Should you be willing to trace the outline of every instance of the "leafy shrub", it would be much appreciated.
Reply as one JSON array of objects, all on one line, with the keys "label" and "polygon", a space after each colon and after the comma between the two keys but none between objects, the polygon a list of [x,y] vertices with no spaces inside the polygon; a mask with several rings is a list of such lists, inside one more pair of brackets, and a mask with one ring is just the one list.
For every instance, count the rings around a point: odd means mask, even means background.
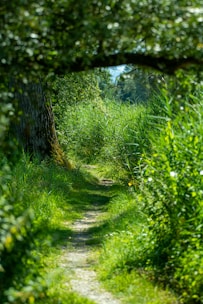
[{"label": "leafy shrub", "polygon": [[36,247],[37,249],[36,236],[37,230],[33,220],[33,212],[26,207],[23,212],[19,207],[22,203],[20,201],[16,201],[9,186],[12,176],[11,172],[8,166],[5,166],[1,168],[1,188],[0,211],[0,224],[1,228],[0,233],[0,299],[1,303],[34,303],[35,299],[39,299],[44,297],[46,293],[46,287],[43,279],[39,271],[40,267],[39,255],[37,254]]},{"label": "leafy shrub", "polygon": [[203,218],[202,205],[203,173],[202,165],[203,161],[203,149],[202,145],[203,137],[203,128],[202,124],[203,108],[202,95],[200,94],[198,98],[193,96],[193,105],[189,104],[185,104],[181,109],[175,119],[166,121],[165,126],[162,131],[159,138],[154,139],[152,154],[144,158],[143,166],[145,166],[144,177],[141,190],[142,192],[142,199],[145,203],[145,211],[148,216],[148,223],[150,231],[152,231],[150,243],[148,245],[149,263],[156,271],[159,276],[162,274],[177,290],[181,290],[184,301],[193,302],[197,301],[203,303],[202,284],[200,277],[202,277],[202,238],[203,240],[202,225]]},{"label": "leafy shrub", "polygon": [[66,111],[62,122],[60,126],[59,135],[60,141],[66,152],[70,155],[78,160],[82,160],[86,162],[94,162],[96,158],[99,154],[104,141],[105,117],[103,111],[101,102],[97,103],[90,103],[80,104],[76,106],[70,106],[66,107]]},{"label": "leafy shrub", "polygon": [[149,129],[148,108],[142,106],[127,104],[123,104],[118,102],[106,100],[104,101],[99,100],[92,102],[79,104],[76,106],[67,106],[60,128],[58,132],[61,143],[69,155],[83,162],[93,162],[106,163],[110,164],[114,172],[124,171],[129,177],[133,175],[133,170],[144,150],[150,151],[150,143],[148,133]]}]

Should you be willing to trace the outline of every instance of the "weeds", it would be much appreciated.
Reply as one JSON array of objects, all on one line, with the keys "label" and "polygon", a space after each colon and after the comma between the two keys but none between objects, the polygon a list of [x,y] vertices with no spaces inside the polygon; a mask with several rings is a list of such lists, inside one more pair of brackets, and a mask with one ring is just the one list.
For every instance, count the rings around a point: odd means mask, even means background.
[{"label": "weeds", "polygon": [[[99,270],[101,277],[108,281],[110,277],[115,284],[117,276],[125,273],[124,277],[137,270],[143,269],[152,279],[157,281],[164,286],[171,286],[180,296],[180,300],[184,303],[202,303],[202,228],[202,136],[203,132],[202,125],[202,98],[201,91],[195,96],[190,94],[190,102],[182,102],[180,107],[166,96],[158,96],[153,101],[152,106],[143,107],[112,102],[102,103],[93,107],[87,104],[77,108],[79,117],[75,123],[74,127],[80,141],[69,142],[70,149],[77,150],[76,157],[95,163],[99,163],[103,171],[110,167],[111,176],[121,179],[124,185],[128,185],[131,197],[117,199],[123,201],[112,203],[112,210],[109,209],[110,217],[101,228],[100,235],[105,234],[106,238],[102,236],[103,248]],[[89,149],[90,158],[83,158],[82,151],[77,148],[77,144],[81,142],[80,135],[84,143],[80,147]],[[96,125],[104,126],[99,129],[95,128],[94,137],[90,136],[96,122],[91,119],[93,113],[97,113]],[[89,134],[83,135],[82,125],[85,125],[85,131]],[[103,138],[96,143],[93,138]],[[168,303],[175,303],[173,296]],[[96,154],[92,151],[95,146],[97,150]],[[79,111],[83,113],[80,119]]]},{"label": "weeds", "polygon": [[157,273],[158,277],[162,277],[174,287],[174,289],[181,291],[185,303],[197,302],[202,303],[203,299],[201,278],[202,276],[202,213],[202,189],[203,185],[202,172],[202,142],[203,138],[202,119],[203,111],[201,98],[197,105],[185,104],[184,108],[176,117],[173,121],[169,120],[166,124],[158,141],[154,138],[153,154],[145,158],[144,185],[142,189],[142,199],[145,204],[145,210],[148,217],[148,222],[149,228],[152,233],[149,239],[153,246],[149,245],[149,263]]},{"label": "weeds", "polygon": [[[2,303],[46,303],[72,303],[89,303],[69,291],[64,292],[63,272],[57,273],[54,261],[62,244],[67,244],[68,238],[72,233],[69,224],[82,216],[95,200],[107,209],[108,213],[101,225],[91,230],[94,235],[94,245],[98,245],[99,255],[98,275],[107,287],[121,294],[124,303],[156,304],[163,303],[181,303],[203,303],[202,285],[203,263],[202,225],[203,153],[202,149],[203,133],[203,99],[201,90],[194,95],[190,94],[188,101],[182,101],[180,107],[165,95],[156,97],[151,105],[141,106],[97,99],[96,101],[70,104],[64,108],[63,117],[59,130],[60,140],[68,155],[81,165],[84,162],[98,165],[94,170],[99,175],[104,173],[120,182],[122,186],[113,185],[110,191],[106,191],[98,184],[98,180],[81,168],[68,170],[50,162],[31,161],[24,156],[11,171],[6,161],[2,163],[1,175],[2,185],[0,189],[2,196],[1,222],[3,226],[1,233],[1,266],[0,270]],[[45,270],[44,264],[53,270],[51,277]],[[60,275],[58,288],[53,288]],[[18,269],[25,269],[19,277]],[[170,287],[177,295],[172,294]]]},{"label": "weeds", "polygon": [[89,175],[76,170],[67,170],[53,163],[47,162],[40,162],[36,159],[31,162],[25,155],[12,170],[8,172],[7,183],[7,194],[11,203],[7,205],[2,201],[4,207],[1,211],[1,223],[3,220],[3,229],[0,235],[3,246],[0,251],[1,257],[1,267],[0,271],[1,287],[1,303],[57,303],[91,303],[73,294],[69,291],[65,292],[60,289],[60,284],[63,284],[62,273],[60,282],[56,283],[56,278],[51,277],[56,268],[52,267],[62,245],[67,243],[72,232],[69,227],[70,223],[81,216],[91,203],[91,191],[94,189],[96,180]]}]

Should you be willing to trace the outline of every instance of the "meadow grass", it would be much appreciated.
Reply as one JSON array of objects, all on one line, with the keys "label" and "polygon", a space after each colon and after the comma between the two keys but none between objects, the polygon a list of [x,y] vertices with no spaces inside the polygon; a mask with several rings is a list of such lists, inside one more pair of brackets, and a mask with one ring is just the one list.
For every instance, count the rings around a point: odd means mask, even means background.
[{"label": "meadow grass", "polygon": [[[72,233],[69,225],[77,219],[82,217],[86,210],[90,209],[93,202],[97,201],[107,212],[100,224],[88,230],[93,236],[89,245],[98,249],[95,253],[98,262],[95,266],[99,278],[107,289],[119,295],[123,303],[154,304],[166,303],[170,304],[179,303],[202,303],[202,184],[203,180],[202,159],[202,95],[192,99],[194,104],[185,103],[183,109],[174,113],[169,101],[164,100],[165,107],[158,108],[158,117],[154,106],[153,110],[128,104],[105,103],[101,101],[97,104],[82,104],[73,109],[69,109],[61,126],[62,144],[70,146],[67,154],[74,155],[74,159],[95,165],[87,170],[82,167],[68,171],[50,162],[29,161],[24,157],[14,169],[10,189],[15,207],[15,212],[20,214],[25,208],[30,208],[35,212],[34,224],[40,228],[38,243],[38,254],[51,271],[51,275],[45,272],[46,280],[50,282],[49,294],[51,295],[49,300],[59,298],[62,303],[87,303],[70,291],[64,292],[64,283],[68,274],[57,268],[57,261],[61,253],[61,246],[68,243]],[[97,180],[105,175],[120,182],[109,187],[102,187]],[[169,289],[171,286],[177,292],[178,297]],[[74,116],[69,115],[74,110]]]},{"label": "meadow grass", "polygon": [[[29,303],[33,301],[37,301],[37,303],[64,303],[77,304],[84,303],[91,304],[92,302],[72,292],[66,285],[70,276],[59,264],[62,246],[66,246],[70,245],[70,238],[73,234],[69,225],[77,219],[82,217],[85,211],[89,209],[94,201],[106,202],[107,198],[100,192],[94,191],[97,186],[97,179],[86,172],[76,169],[69,171],[49,161],[40,162],[35,158],[32,162],[24,155],[13,170],[12,174],[12,178],[9,186],[15,207],[15,213],[20,215],[24,211],[30,209],[34,215],[33,222],[36,231],[33,235],[34,239],[30,239],[29,242],[34,242],[35,246],[31,252],[31,256],[35,257],[35,265],[38,275],[42,278],[38,286],[34,287],[34,293],[23,287],[21,291],[9,290],[9,299],[14,298],[19,304],[27,298]],[[36,290],[42,284],[46,290],[46,296],[37,295]],[[26,263],[30,263],[30,268],[33,262],[32,258]]]},{"label": "meadow grass", "polygon": [[121,186],[112,186],[111,192],[112,194],[110,201],[107,207],[107,212],[103,217],[100,226],[91,228],[89,232],[93,234],[95,240],[95,244],[99,245],[97,252],[97,257],[98,261],[95,266],[98,276],[105,288],[114,293],[119,297],[122,303],[127,304],[131,303],[146,304],[159,304],[163,303],[172,304],[178,303],[177,298],[173,292],[154,282],[153,274],[144,270],[142,260],[145,248],[145,235],[147,230],[146,217],[136,200],[136,195],[131,187]]},{"label": "meadow grass", "polygon": [[[30,208],[34,210],[35,216],[34,221],[39,230],[37,241],[38,245],[34,253],[40,260],[41,273],[48,288],[46,298],[39,299],[37,303],[60,303],[91,304],[92,302],[74,293],[66,286],[72,274],[59,265],[63,247],[71,246],[70,239],[72,232],[69,225],[82,216],[86,210],[91,209],[93,203],[97,202],[107,212],[100,225],[88,231],[93,236],[89,244],[93,249],[96,260],[98,277],[104,284],[105,288],[116,294],[122,299],[123,303],[158,303],[175,303],[170,300],[172,297],[170,293],[156,286],[145,277],[145,275],[130,269],[134,260],[134,254],[139,253],[141,248],[140,239],[135,237],[143,233],[144,215],[136,204],[135,194],[131,187],[114,184],[109,187],[98,184],[98,179],[88,171],[82,169],[69,171],[50,162],[39,162],[35,159],[32,163],[24,157],[13,171],[12,183],[10,187],[14,197],[20,196],[21,205],[15,207],[20,212],[21,208]],[[135,249],[139,242],[139,250]]]}]

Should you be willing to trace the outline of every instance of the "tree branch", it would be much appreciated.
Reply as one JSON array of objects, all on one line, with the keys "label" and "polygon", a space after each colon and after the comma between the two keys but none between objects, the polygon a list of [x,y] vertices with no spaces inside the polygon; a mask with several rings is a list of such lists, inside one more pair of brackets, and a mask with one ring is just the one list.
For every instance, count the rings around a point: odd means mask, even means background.
[{"label": "tree branch", "polygon": [[90,68],[104,67],[115,66],[125,64],[132,64],[140,66],[152,68],[161,72],[168,74],[173,74],[179,69],[184,69],[188,67],[195,67],[199,69],[203,70],[203,60],[192,57],[176,59],[175,58],[169,59],[165,57],[161,56],[149,55],[142,54],[126,53],[116,53],[118,54],[94,56],[90,61],[90,63],[86,66],[83,59],[78,59],[75,63],[70,64],[69,69],[72,71],[79,71]]},{"label": "tree branch", "polygon": [[48,74],[51,70],[54,74],[63,75],[69,72],[78,72],[91,69],[102,67],[107,67],[116,66],[124,64],[133,64],[137,66],[146,67],[154,69],[158,71],[166,74],[173,75],[179,69],[183,69],[192,68],[203,72],[203,59],[199,59],[194,57],[180,58],[179,59],[173,58],[169,59],[164,56],[149,55],[136,53],[127,53],[123,52],[125,53],[121,53],[106,55],[101,53],[97,55],[89,56],[85,56],[71,60],[66,59],[55,56],[52,59],[47,61],[45,57],[41,59],[35,57],[27,58],[23,61],[18,64],[17,63],[16,57],[13,64],[8,65],[4,65],[2,72],[8,72],[12,66],[18,66],[19,70],[22,70],[23,73],[27,73],[29,74],[31,70],[37,75],[39,71]]}]

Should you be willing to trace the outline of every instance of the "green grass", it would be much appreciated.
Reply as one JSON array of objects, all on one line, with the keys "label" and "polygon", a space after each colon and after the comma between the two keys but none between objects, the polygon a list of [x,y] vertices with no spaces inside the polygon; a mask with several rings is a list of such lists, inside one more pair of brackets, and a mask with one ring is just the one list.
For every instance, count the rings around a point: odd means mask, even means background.
[{"label": "green grass", "polygon": [[105,286],[111,291],[113,290],[118,296],[118,293],[123,304],[163,304],[177,304],[178,302],[177,298],[171,291],[165,290],[161,287],[149,281],[149,275],[140,274],[136,271],[129,272],[127,271],[123,271],[118,274],[114,274],[112,277],[105,282]]},{"label": "green grass", "polygon": [[[141,238],[136,238],[143,233],[144,215],[137,204],[135,195],[131,187],[127,188],[121,185],[103,186],[98,183],[98,179],[89,172],[82,169],[68,171],[52,163],[40,162],[35,161],[31,162],[24,158],[19,163],[13,171],[13,176],[10,188],[13,194],[21,203],[16,204],[16,212],[20,213],[22,209],[31,208],[36,212],[34,221],[40,232],[37,237],[38,247],[34,250],[40,261],[41,273],[45,284],[48,288],[44,299],[38,299],[36,303],[60,303],[91,304],[92,302],[72,292],[67,286],[67,284],[72,274],[59,265],[62,253],[62,247],[69,248],[70,244],[71,231],[70,224],[83,215],[96,201],[103,211],[107,211],[106,215],[102,217],[102,221],[95,228],[91,228],[89,232],[92,236],[88,244],[92,249],[98,265],[96,269],[99,278],[107,289],[114,293],[126,303],[157,304],[162,302],[170,304],[174,303],[174,298],[170,293],[154,285],[143,273],[134,271],[134,254],[141,254]],[[99,169],[94,168],[94,173]],[[30,302],[33,296],[29,296]]]},{"label": "green grass", "polygon": [[[124,304],[136,303],[141,304],[168,304],[181,303],[202,303],[202,208],[202,144],[203,130],[202,125],[203,109],[201,96],[194,100],[194,105],[185,103],[184,112],[173,113],[168,102],[168,113],[162,113],[165,118],[156,116],[145,116],[145,110],[133,106],[101,102],[97,105],[79,105],[72,120],[74,131],[70,140],[71,154],[77,149],[76,159],[91,161],[95,166],[82,166],[70,172],[50,162],[30,162],[24,157],[13,170],[9,191],[14,207],[14,214],[19,215],[29,208],[35,212],[34,225],[40,229],[37,238],[37,254],[48,267],[51,273],[47,273],[44,266],[42,271],[46,282],[50,282],[48,292],[50,302],[57,298],[63,303],[86,303],[85,301],[65,288],[68,274],[58,267],[62,246],[68,246],[72,234],[70,224],[83,216],[86,210],[91,209],[94,202],[99,203],[101,208],[107,212],[98,225],[88,230],[92,237],[87,243],[94,249],[95,259],[99,262],[94,266],[105,287],[120,297]],[[120,181],[119,185],[115,184],[110,187],[103,186],[97,182],[104,175]],[[93,108],[96,113],[97,128],[95,129],[95,120],[91,120]],[[146,149],[147,135],[150,135],[150,149]],[[148,117],[154,129],[149,133]],[[173,287],[179,296],[176,296],[169,288]],[[69,130],[69,121],[64,125]],[[64,136],[64,143],[67,144],[67,140]]]},{"label": "green grass", "polygon": [[150,272],[146,272],[142,266],[142,258],[144,247],[145,234],[147,229],[145,214],[141,210],[139,204],[136,200],[136,196],[131,187],[119,186],[112,187],[112,196],[107,207],[107,212],[103,217],[100,226],[91,228],[90,231],[93,234],[95,242],[94,244],[99,245],[97,252],[98,262],[95,267],[99,278],[107,290],[112,292],[121,299],[122,303],[127,304],[133,303],[140,304],[159,304],[163,303],[172,304],[178,303],[177,297],[170,291],[154,283],[154,277]]},{"label": "green grass", "polygon": [[[40,278],[39,282],[32,277],[29,270],[27,272],[30,279],[22,283],[18,287],[14,285],[7,293],[10,300],[24,303],[25,299],[30,303],[35,300],[41,303],[92,303],[71,292],[64,284],[67,283],[67,275],[64,270],[59,268],[58,263],[60,258],[62,247],[70,245],[70,238],[73,232],[70,227],[71,223],[77,219],[82,218],[85,211],[92,208],[92,205],[95,201],[101,205],[101,208],[107,204],[109,199],[109,194],[104,191],[102,186],[98,185],[98,180],[90,174],[76,168],[70,171],[58,166],[51,162],[39,162],[36,159],[30,162],[25,155],[13,169],[9,187],[9,194],[12,200],[14,208],[13,211],[15,215],[21,217],[25,210],[31,210],[34,215],[32,218],[31,238],[27,240],[27,249],[31,244],[29,259],[23,261],[25,270],[33,266],[36,270],[34,275]],[[15,252],[11,249],[11,253],[15,256]],[[22,250],[23,255],[26,249]],[[32,280],[37,281],[32,284]]]}]

